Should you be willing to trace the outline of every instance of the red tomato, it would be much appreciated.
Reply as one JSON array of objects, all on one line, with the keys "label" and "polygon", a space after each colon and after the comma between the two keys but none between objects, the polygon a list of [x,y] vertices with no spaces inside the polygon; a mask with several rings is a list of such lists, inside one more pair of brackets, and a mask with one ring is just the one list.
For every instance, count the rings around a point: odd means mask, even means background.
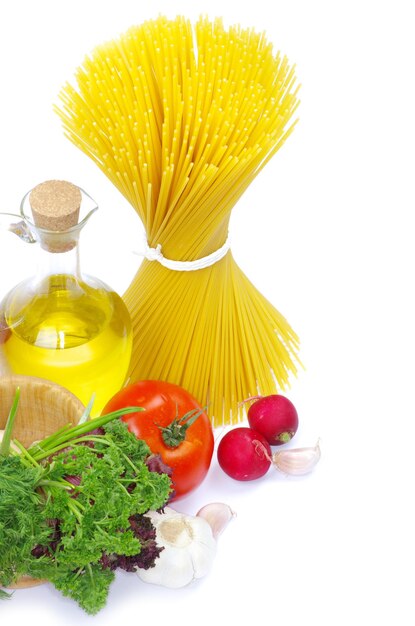
[{"label": "red tomato", "polygon": [[[214,445],[213,431],[209,418],[194,398],[186,390],[172,383],[154,380],[146,380],[130,384],[116,393],[103,409],[102,415],[128,406],[144,407],[145,411],[125,415],[121,418],[128,424],[129,430],[139,438],[145,440],[153,453],[160,454],[164,462],[173,469],[172,478],[175,495],[172,499],[177,500],[195,489],[204,479],[209,469],[213,453]],[[173,431],[173,440],[168,443],[170,431]],[[196,419],[188,425],[192,417]],[[181,441],[176,440],[175,433]]]}]

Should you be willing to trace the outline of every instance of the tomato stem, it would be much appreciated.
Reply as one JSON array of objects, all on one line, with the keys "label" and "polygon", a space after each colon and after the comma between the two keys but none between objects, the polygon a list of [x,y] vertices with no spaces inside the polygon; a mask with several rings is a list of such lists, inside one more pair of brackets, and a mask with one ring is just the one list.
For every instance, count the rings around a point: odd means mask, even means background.
[{"label": "tomato stem", "polygon": [[180,418],[177,415],[169,425],[165,427],[159,426],[162,434],[163,441],[168,448],[177,448],[185,439],[187,430],[206,409],[194,408]]}]

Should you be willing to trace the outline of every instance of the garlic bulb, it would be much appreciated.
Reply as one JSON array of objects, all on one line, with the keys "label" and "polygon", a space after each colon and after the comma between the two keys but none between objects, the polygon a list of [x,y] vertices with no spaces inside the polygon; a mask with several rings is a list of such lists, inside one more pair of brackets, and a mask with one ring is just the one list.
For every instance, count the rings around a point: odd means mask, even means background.
[{"label": "garlic bulb", "polygon": [[308,447],[284,450],[274,453],[272,459],[275,466],[281,471],[287,474],[294,475],[303,475],[311,471],[319,461],[321,456],[321,451],[318,441],[314,447]]},{"label": "garlic bulb", "polygon": [[162,514],[151,510],[146,514],[151,520],[156,530],[157,543],[164,548],[157,559],[155,565],[147,570],[139,568],[137,572],[139,578],[145,582],[156,584],[172,588],[179,588],[187,585],[193,581],[206,575],[211,568],[216,551],[216,537],[234,514],[226,504],[211,504],[206,511],[214,527],[213,531],[211,524],[203,515],[191,516],[180,513],[167,506]]}]

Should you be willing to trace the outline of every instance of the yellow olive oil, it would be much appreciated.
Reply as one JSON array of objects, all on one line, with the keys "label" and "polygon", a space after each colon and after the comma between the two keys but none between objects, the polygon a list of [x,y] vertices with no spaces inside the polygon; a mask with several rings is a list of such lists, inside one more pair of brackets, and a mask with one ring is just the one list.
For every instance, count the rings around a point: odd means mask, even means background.
[{"label": "yellow olive oil", "polygon": [[68,388],[86,405],[94,392],[95,397],[92,415],[99,415],[106,402],[123,386],[130,361],[132,345],[131,323],[127,309],[120,296],[96,279],[80,279],[64,273],[45,277],[33,293],[27,284],[18,286],[9,294],[6,308],[6,321],[11,332],[3,347],[9,365],[14,373],[36,376],[51,380]]}]

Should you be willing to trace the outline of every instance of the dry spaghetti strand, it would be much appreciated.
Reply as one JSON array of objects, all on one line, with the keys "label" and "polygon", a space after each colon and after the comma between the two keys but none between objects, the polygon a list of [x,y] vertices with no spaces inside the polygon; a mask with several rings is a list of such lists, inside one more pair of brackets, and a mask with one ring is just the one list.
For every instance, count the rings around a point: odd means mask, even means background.
[{"label": "dry spaghetti strand", "polygon": [[[66,85],[61,92],[62,106],[57,109],[69,139],[95,162],[133,206],[144,225],[150,246],[161,244],[165,257],[185,261],[195,260],[220,248],[225,243],[232,208],[252,181],[284,142],[294,128],[293,115],[298,105],[294,68],[278,53],[274,53],[264,34],[236,26],[226,29],[220,19],[201,18],[194,26],[182,16],[172,20],[161,17],[130,29],[116,41],[97,47],[76,74],[77,88]],[[215,425],[238,421],[242,414],[237,402],[246,397],[286,388],[298,364],[298,338],[283,316],[255,289],[228,252],[224,258],[208,268],[192,272],[173,271],[145,259],[124,296],[133,321],[134,343],[129,380],[148,378],[169,380],[187,388],[207,407]]]}]

